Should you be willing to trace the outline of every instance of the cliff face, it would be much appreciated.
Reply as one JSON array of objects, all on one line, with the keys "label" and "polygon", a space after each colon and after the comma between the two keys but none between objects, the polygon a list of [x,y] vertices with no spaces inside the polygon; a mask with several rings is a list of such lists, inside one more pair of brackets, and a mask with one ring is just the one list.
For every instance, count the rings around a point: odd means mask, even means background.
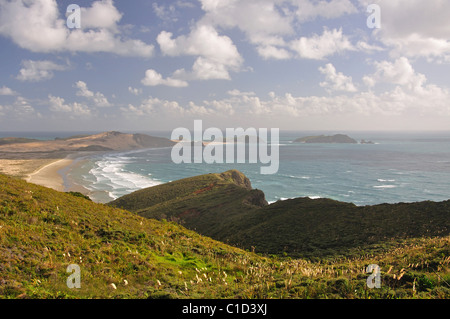
[{"label": "cliff face", "polygon": [[250,180],[242,173],[237,170],[231,170],[220,174],[220,177],[226,180],[230,180],[237,185],[242,187],[248,190],[251,190],[252,188]]}]

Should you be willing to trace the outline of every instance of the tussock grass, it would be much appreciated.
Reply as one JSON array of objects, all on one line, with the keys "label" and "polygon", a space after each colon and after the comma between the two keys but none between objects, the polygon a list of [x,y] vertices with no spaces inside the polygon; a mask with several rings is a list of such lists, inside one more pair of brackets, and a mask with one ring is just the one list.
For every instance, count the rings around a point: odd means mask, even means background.
[{"label": "tussock grass", "polygon": [[[448,298],[450,290],[449,255],[449,237],[405,239],[401,244],[379,254],[361,254],[350,257],[341,256],[315,261],[278,256],[264,256],[234,247],[201,235],[176,223],[145,218],[121,209],[94,203],[86,199],[27,183],[21,180],[0,175],[0,298],[289,298]],[[367,289],[365,268],[374,262],[381,267],[382,285],[380,289]],[[66,284],[69,274],[66,270],[69,264],[78,264],[81,270],[81,288],[69,289]]]}]

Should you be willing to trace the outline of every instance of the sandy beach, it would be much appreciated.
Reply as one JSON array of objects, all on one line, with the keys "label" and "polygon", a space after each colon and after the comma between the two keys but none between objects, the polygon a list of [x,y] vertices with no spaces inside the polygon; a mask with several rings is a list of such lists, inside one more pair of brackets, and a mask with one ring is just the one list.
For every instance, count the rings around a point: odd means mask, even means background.
[{"label": "sandy beach", "polygon": [[24,179],[28,182],[43,186],[54,189],[58,191],[65,191],[64,181],[63,176],[58,172],[67,166],[72,165],[73,159],[68,158],[62,159],[56,160],[50,163],[28,175],[28,177]]},{"label": "sandy beach", "polygon": [[37,158],[19,159],[8,159],[0,158],[0,173],[20,178],[25,180],[28,182],[54,189],[58,191],[77,191],[87,195],[88,190],[78,185],[72,184],[66,176],[75,160],[78,158],[77,154],[72,154],[63,158],[51,158],[41,159]]}]

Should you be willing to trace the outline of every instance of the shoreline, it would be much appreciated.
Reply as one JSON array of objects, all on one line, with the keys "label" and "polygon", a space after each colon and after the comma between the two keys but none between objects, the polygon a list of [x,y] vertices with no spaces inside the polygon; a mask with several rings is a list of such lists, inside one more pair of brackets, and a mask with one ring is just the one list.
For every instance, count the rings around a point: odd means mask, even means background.
[{"label": "shoreline", "polygon": [[73,163],[74,159],[69,156],[67,158],[61,159],[56,160],[48,164],[29,174],[25,179],[27,182],[50,188],[59,191],[64,192],[65,190],[64,175],[60,174],[61,169],[69,168],[72,163]]},{"label": "shoreline", "polygon": [[75,192],[79,192],[85,195],[90,195],[90,191],[86,188],[71,180],[69,174],[76,165],[94,153],[89,152],[85,152],[82,154],[77,153],[71,154],[61,159],[57,159],[30,173],[24,178],[27,182],[50,188],[62,192],[67,192],[71,191]]}]

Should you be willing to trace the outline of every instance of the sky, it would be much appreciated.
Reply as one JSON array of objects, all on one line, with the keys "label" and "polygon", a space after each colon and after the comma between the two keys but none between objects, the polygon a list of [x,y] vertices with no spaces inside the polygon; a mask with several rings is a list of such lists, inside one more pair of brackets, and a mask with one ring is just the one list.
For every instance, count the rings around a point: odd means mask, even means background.
[{"label": "sky", "polygon": [[[192,128],[195,120],[203,120],[203,127],[234,128],[278,128],[282,130],[316,130],[337,131],[450,130],[450,1],[432,0],[196,0],[154,1],[134,0],[65,1],[47,0],[0,0],[0,131],[171,131],[178,127]],[[72,3],[79,6],[80,12],[66,11]],[[73,26],[79,20],[79,29]]]}]

